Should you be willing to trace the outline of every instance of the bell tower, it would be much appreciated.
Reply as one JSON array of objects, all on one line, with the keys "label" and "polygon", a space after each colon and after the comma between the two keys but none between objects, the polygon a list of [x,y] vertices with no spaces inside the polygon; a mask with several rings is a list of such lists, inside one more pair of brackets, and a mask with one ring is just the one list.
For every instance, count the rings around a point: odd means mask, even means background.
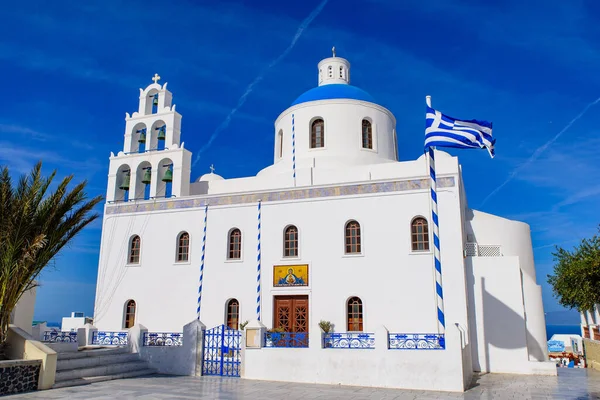
[{"label": "bell tower", "polygon": [[180,141],[181,120],[182,116],[176,111],[176,107],[172,102],[172,94],[167,89],[167,83],[159,85],[160,75],[154,74],[153,83],[143,89],[139,89],[140,93],[138,111],[132,114],[126,113],[125,121],[124,148],[116,156],[111,152],[107,193],[106,197],[108,202],[154,200],[189,195],[191,163],[191,154]]}]

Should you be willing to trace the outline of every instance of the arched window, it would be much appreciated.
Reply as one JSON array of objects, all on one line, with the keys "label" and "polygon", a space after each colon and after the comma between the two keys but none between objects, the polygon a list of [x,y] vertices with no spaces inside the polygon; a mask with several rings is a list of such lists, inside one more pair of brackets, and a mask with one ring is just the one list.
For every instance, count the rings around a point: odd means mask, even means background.
[{"label": "arched window", "polygon": [[235,228],[230,231],[229,235],[228,246],[228,259],[241,259],[241,230]]},{"label": "arched window", "polygon": [[331,78],[333,77],[333,71],[332,66],[328,66],[328,77]]},{"label": "arched window", "polygon": [[310,148],[320,148],[324,147],[324,123],[323,119],[317,119],[312,122],[311,129],[311,137]]},{"label": "arched window", "polygon": [[361,237],[360,224],[356,221],[352,220],[347,223],[345,227],[345,254],[361,253]]},{"label": "arched window", "polygon": [[183,232],[178,236],[177,247],[177,262],[187,262],[189,259],[189,235],[187,232]]},{"label": "arched window", "polygon": [[373,149],[373,145],[372,126],[371,122],[363,118],[362,123],[362,147],[366,149]]},{"label": "arched window", "polygon": [[227,326],[232,329],[238,329],[239,321],[239,302],[235,299],[230,299],[227,304]]},{"label": "arched window", "polygon": [[140,260],[141,242],[141,240],[139,236],[135,235],[136,236],[133,236],[130,242],[130,249],[129,253],[128,262],[130,264],[139,264]]},{"label": "arched window", "polygon": [[429,251],[429,245],[428,224],[425,218],[421,217],[416,217],[418,218],[414,218],[411,224],[411,233],[412,251]]},{"label": "arched window", "polygon": [[283,154],[283,132],[281,129],[278,133],[278,157],[281,158]]},{"label": "arched window", "polygon": [[352,332],[363,332],[363,308],[361,299],[357,297],[353,297],[348,300],[347,307],[347,331]]},{"label": "arched window", "polygon": [[124,326],[125,329],[132,328],[135,324],[136,304],[134,300],[128,300],[125,307]]},{"label": "arched window", "polygon": [[284,257],[298,257],[298,230],[295,226],[291,225],[285,229],[284,238]]}]

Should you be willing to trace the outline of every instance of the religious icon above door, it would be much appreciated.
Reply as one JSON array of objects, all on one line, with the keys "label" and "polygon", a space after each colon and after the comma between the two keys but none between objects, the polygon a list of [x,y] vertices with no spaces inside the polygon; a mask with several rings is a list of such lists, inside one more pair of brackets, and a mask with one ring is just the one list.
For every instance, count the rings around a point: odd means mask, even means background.
[{"label": "religious icon above door", "polygon": [[273,286],[276,287],[305,286],[308,286],[308,265],[286,265],[284,266],[280,265],[278,266],[274,266],[273,275]]}]

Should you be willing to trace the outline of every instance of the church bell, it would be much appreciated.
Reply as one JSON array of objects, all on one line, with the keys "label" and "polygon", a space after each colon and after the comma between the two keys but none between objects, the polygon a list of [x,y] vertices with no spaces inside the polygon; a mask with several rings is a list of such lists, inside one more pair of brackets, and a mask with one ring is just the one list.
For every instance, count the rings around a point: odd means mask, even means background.
[{"label": "church bell", "polygon": [[162,179],[163,182],[172,182],[173,178],[173,174],[171,169],[169,168],[167,168]]},{"label": "church bell", "polygon": [[158,130],[158,134],[157,139],[160,140],[165,140],[166,138],[165,134],[166,126],[167,125],[163,125],[162,127],[157,128]]},{"label": "church bell", "polygon": [[138,142],[141,143],[145,143],[146,141],[146,130],[145,128],[143,129],[136,131],[140,133],[139,139],[138,137]]},{"label": "church bell", "polygon": [[158,93],[154,95],[153,98],[153,105],[156,106],[159,104],[158,101]]},{"label": "church bell", "polygon": [[128,172],[123,175],[122,181],[119,187],[119,189],[124,190],[129,190],[130,186],[130,173]]},{"label": "church bell", "polygon": [[144,170],[146,171],[145,172],[142,181],[142,183],[146,184],[150,184],[151,182],[151,170],[152,169],[148,168]]}]

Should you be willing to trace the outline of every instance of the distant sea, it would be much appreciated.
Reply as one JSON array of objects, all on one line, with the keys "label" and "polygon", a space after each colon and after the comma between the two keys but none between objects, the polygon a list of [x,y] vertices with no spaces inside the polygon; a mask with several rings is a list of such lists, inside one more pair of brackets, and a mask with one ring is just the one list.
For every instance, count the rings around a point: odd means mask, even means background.
[{"label": "distant sea", "polygon": [[547,341],[555,334],[574,334],[581,335],[581,330],[580,325],[546,325],[547,335]]}]

